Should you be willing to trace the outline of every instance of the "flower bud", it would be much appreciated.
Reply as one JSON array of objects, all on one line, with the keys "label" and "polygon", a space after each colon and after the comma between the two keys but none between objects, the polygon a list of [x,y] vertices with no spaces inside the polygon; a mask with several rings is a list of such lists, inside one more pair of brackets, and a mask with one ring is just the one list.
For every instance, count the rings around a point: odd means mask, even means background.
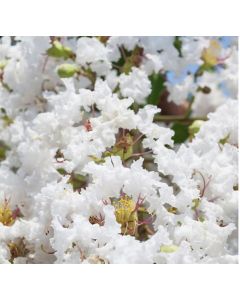
[{"label": "flower bud", "polygon": [[53,42],[52,47],[47,50],[47,54],[50,56],[57,58],[63,58],[65,59],[72,58],[74,55],[73,51],[68,47],[66,47],[63,45],[57,40]]},{"label": "flower bud", "polygon": [[53,42],[52,47],[47,50],[47,54],[50,56],[55,57],[61,57],[63,56],[63,52],[64,52],[63,46],[60,42],[56,40],[56,41]]},{"label": "flower bud", "polygon": [[226,136],[219,140],[219,143],[222,145],[226,144],[228,142],[230,135],[230,133],[226,135]]},{"label": "flower bud", "polygon": [[192,138],[199,132],[200,128],[204,122],[204,121],[201,120],[197,120],[195,121],[190,125],[188,129],[190,138]]},{"label": "flower bud", "polygon": [[0,70],[3,70],[7,64],[7,60],[1,60],[0,63]]},{"label": "flower bud", "polygon": [[63,78],[67,78],[72,77],[75,73],[79,71],[79,69],[76,65],[70,64],[63,64],[58,67],[57,72],[59,76],[59,77]]}]

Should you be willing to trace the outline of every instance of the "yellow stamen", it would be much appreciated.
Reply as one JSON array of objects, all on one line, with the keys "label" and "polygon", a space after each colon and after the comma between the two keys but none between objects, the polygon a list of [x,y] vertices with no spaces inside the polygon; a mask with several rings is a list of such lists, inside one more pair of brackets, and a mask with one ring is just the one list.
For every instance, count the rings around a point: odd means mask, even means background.
[{"label": "yellow stamen", "polygon": [[3,225],[8,226],[10,226],[14,224],[15,220],[15,218],[13,216],[13,211],[11,210],[7,201],[6,201],[1,205],[0,206],[0,221]]},{"label": "yellow stamen", "polygon": [[202,58],[206,64],[210,66],[214,66],[218,64],[218,58],[220,55],[221,50],[221,46],[219,42],[216,40],[211,40],[208,48],[203,50],[202,57]]},{"label": "yellow stamen", "polygon": [[115,208],[115,214],[117,222],[122,225],[121,228],[122,234],[127,234],[134,235],[138,220],[137,210],[136,212],[135,210],[136,204],[133,199],[126,195],[124,195],[117,201],[113,201],[113,205]]}]

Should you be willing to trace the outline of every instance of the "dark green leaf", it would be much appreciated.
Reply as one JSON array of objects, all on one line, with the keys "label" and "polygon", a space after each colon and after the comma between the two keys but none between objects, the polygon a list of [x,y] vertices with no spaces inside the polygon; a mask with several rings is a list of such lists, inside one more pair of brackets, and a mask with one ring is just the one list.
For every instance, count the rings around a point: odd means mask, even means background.
[{"label": "dark green leaf", "polygon": [[162,91],[163,91],[165,87],[164,86],[165,79],[163,75],[163,74],[158,73],[160,74],[154,74],[149,77],[149,78],[151,82],[152,87],[152,91],[151,93],[147,99],[147,103],[149,104],[158,105],[160,100],[160,95]]},{"label": "dark green leaf", "polygon": [[7,146],[4,142],[0,141],[0,161],[5,160],[6,158],[6,153],[9,149],[10,150],[9,146]]},{"label": "dark green leaf", "polygon": [[175,144],[176,143],[183,143],[188,137],[188,125],[183,124],[179,123],[175,122],[171,129],[174,130],[175,134],[173,138]]}]

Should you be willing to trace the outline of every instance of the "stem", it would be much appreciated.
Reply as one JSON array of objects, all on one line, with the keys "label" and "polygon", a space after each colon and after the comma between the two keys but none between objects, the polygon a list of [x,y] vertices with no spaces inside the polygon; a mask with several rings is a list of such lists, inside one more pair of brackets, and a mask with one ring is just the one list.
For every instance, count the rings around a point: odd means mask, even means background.
[{"label": "stem", "polygon": [[112,66],[118,70],[118,71],[122,70],[120,69],[122,68],[117,65],[113,63],[112,62]]},{"label": "stem", "polygon": [[219,198],[219,196],[216,196],[216,197],[209,199],[208,202],[213,202]]},{"label": "stem", "polygon": [[50,57],[46,56],[43,63],[42,72],[43,74],[45,72],[46,66],[49,58]]},{"label": "stem", "polygon": [[149,151],[148,151],[140,153],[136,153],[132,154],[129,158],[131,158],[139,156],[148,154],[152,153],[152,150],[151,150]]},{"label": "stem", "polygon": [[203,197],[204,195],[205,190],[206,186],[206,182],[204,177],[201,172],[197,171],[195,172],[199,173],[202,178],[203,184],[203,188],[201,192],[200,193],[200,197]]},{"label": "stem", "polygon": [[80,70],[76,73],[79,75],[81,75],[88,78],[91,82],[93,85],[95,82],[95,78],[96,80],[94,73],[89,72],[83,69],[78,69]]},{"label": "stem", "polygon": [[136,144],[144,135],[145,134],[140,134],[132,144],[132,146]]},{"label": "stem", "polygon": [[185,122],[190,123],[196,120],[201,120],[206,121],[207,119],[207,117],[198,116],[196,117],[188,117],[176,115],[161,115],[157,114],[156,116],[155,114],[154,121],[157,122],[172,122],[176,121],[181,122]]},{"label": "stem", "polygon": [[126,54],[123,47],[121,47],[123,46],[119,47],[121,54],[124,59],[125,62],[127,58],[126,55]]}]

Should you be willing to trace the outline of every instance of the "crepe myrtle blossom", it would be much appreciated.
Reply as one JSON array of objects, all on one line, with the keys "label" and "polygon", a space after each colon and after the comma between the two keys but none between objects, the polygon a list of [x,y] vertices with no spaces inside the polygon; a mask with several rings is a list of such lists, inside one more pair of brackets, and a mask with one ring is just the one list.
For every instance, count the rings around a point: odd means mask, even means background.
[{"label": "crepe myrtle blossom", "polygon": [[124,97],[132,97],[136,102],[140,104],[144,103],[144,99],[150,94],[151,90],[151,84],[147,76],[144,72],[139,69],[134,67],[129,75],[123,74],[119,77],[120,87],[121,92]]},{"label": "crepe myrtle blossom", "polygon": [[[226,47],[220,37],[63,37],[53,36],[49,37],[5,37],[0,39],[0,263],[68,263],[91,264],[140,263],[160,264],[179,263],[238,263],[238,130],[237,89],[237,43],[234,38]],[[169,106],[187,104],[185,115],[164,115],[164,100]],[[187,130],[187,137],[182,141],[177,140],[181,135],[177,128]],[[195,65],[195,71],[189,70],[189,65]],[[171,80],[170,72],[177,81]]]}]

